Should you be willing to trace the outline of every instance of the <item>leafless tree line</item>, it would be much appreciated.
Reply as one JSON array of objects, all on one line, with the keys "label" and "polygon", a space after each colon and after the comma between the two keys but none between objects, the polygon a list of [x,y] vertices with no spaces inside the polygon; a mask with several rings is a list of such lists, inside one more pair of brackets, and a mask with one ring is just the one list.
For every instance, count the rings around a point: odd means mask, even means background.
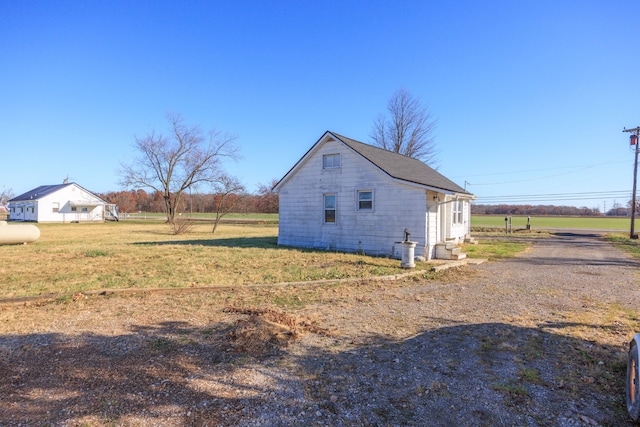
[{"label": "leafless tree line", "polygon": [[[224,212],[243,213],[278,213],[278,194],[271,192],[270,185],[261,185],[256,194],[249,194],[243,191],[227,193],[210,193],[206,194],[196,193],[184,193],[179,204],[176,209],[178,213],[186,214],[190,213],[199,214],[212,214]],[[119,191],[110,192],[99,195],[107,202],[117,204],[121,213],[152,212],[156,213],[165,212],[165,204],[163,194],[159,192],[149,192],[141,190]]]}]

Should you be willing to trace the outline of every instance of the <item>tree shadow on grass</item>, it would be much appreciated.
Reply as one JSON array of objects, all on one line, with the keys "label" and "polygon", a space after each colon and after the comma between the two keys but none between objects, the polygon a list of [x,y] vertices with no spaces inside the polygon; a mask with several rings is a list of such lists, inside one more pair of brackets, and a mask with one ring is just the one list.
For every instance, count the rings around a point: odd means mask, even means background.
[{"label": "tree shadow on grass", "polygon": [[276,249],[281,248],[277,243],[277,236],[267,236],[265,237],[248,237],[212,239],[175,240],[163,241],[158,241],[138,242],[134,245],[189,245],[196,246],[219,247],[242,248]]},{"label": "tree shadow on grass", "polygon": [[[112,336],[106,335],[84,334],[76,338],[61,334],[7,335],[0,337],[0,377],[4,379],[0,389],[0,425],[62,425],[70,422],[91,425],[136,425],[145,422],[149,425],[238,425],[243,418],[243,407],[259,407],[272,387],[285,385],[286,381],[271,377],[268,367],[252,365],[248,368],[240,355],[231,353],[226,338],[227,324],[213,324],[206,328],[194,328],[187,324],[171,322],[151,327],[133,327],[130,334]],[[234,380],[234,376],[250,376],[248,381]]]},{"label": "tree shadow on grass", "polygon": [[[268,236],[264,237],[245,237],[231,238],[191,240],[158,241],[138,242],[134,245],[184,245],[214,247],[241,248],[274,249],[285,250],[290,250],[298,252],[311,253],[319,253],[321,254],[330,252],[335,253],[358,254],[355,252],[329,251],[322,249],[278,245],[278,240],[277,236]],[[381,255],[364,255],[370,258],[388,258],[387,256]]]},{"label": "tree shadow on grass", "polygon": [[187,426],[316,425],[319,421],[326,425],[495,426],[510,425],[549,426],[614,425],[631,425],[624,407],[624,349],[564,336],[565,324],[555,323],[531,329],[500,323],[474,324],[450,324],[401,341],[379,336],[362,338],[346,351],[333,352],[329,336],[304,342],[304,351],[270,353],[261,358],[235,351],[229,344],[229,325],[220,322],[197,328],[185,322],[169,322],[151,326],[133,326],[127,335],[83,334],[76,338],[65,334],[4,335],[0,337],[0,425],[97,425],[168,425]]}]

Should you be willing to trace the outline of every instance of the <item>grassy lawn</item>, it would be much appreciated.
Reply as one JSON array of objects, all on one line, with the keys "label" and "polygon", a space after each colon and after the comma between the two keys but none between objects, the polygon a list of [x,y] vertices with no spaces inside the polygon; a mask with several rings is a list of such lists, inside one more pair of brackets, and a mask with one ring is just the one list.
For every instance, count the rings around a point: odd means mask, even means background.
[{"label": "grassy lawn", "polygon": [[511,258],[524,250],[531,245],[529,244],[512,241],[495,239],[490,239],[484,240],[480,237],[478,244],[474,245],[468,244],[463,245],[463,252],[467,254],[469,258],[483,258],[492,260]]},{"label": "grassy lawn", "polygon": [[611,242],[617,247],[623,250],[631,255],[635,258],[640,258],[640,243],[638,239],[630,239],[629,234],[619,233],[615,233],[607,235],[607,239]]},{"label": "grassy lawn", "polygon": [[213,236],[210,224],[195,224],[189,234],[173,235],[167,225],[158,220],[95,224],[38,224],[42,236],[37,242],[26,245],[0,246],[0,276],[2,280],[0,299],[48,294],[67,294],[92,290],[130,288],[162,288],[208,286],[225,286],[378,276],[402,273],[399,260],[350,254],[277,247],[277,224],[222,224]]},{"label": "grassy lawn", "polygon": [[[531,225],[533,229],[546,228],[560,228],[591,229],[626,230],[630,228],[630,219],[625,217],[569,217],[547,216],[535,216],[531,218]],[[505,216],[483,215],[472,215],[471,220],[472,227],[505,227]],[[519,228],[525,228],[528,216],[512,216],[512,225],[514,229]]]},{"label": "grassy lawn", "polygon": [[[188,234],[174,235],[167,224],[159,220],[137,221],[95,224],[36,224],[42,233],[40,239],[33,244],[0,246],[0,275],[3,285],[0,289],[0,299],[45,295],[68,295],[80,292],[111,289],[173,288],[283,283],[324,279],[360,278],[404,273],[399,260],[382,257],[281,247],[277,245],[277,225],[269,223],[249,224],[221,224],[213,235],[209,223],[196,223]],[[510,257],[525,249],[527,245],[510,241],[492,240],[482,241],[479,245],[469,245],[463,249],[470,257],[496,259]],[[428,263],[417,263],[417,269],[429,269]]]}]

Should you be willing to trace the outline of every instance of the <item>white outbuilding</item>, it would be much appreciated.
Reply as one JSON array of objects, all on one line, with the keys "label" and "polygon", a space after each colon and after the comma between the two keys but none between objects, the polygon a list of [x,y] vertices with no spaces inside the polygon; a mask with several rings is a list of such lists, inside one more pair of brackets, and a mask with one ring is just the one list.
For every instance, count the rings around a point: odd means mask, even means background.
[{"label": "white outbuilding", "polygon": [[9,221],[50,222],[101,222],[105,220],[117,220],[117,206],[109,204],[96,195],[77,184],[64,182],[66,183],[55,185],[43,185],[11,199],[8,204],[9,214]]},{"label": "white outbuilding", "polygon": [[332,250],[390,256],[401,258],[402,242],[408,238],[416,243],[415,255],[427,259],[443,258],[452,259],[463,256],[455,246],[470,237],[470,203],[476,197],[420,160],[382,149],[327,131],[273,188],[279,195],[279,245]]}]

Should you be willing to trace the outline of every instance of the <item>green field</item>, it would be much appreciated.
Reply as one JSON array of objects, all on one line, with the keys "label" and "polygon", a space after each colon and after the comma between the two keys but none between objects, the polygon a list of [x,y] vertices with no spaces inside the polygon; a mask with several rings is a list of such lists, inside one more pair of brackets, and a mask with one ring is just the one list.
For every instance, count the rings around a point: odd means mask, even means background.
[{"label": "green field", "polygon": [[[630,227],[630,218],[624,217],[572,217],[550,216],[532,216],[530,220],[532,229],[558,228],[620,230],[628,230]],[[489,215],[471,215],[471,227],[505,227],[505,216]],[[511,216],[513,229],[525,228],[528,216]]]},{"label": "green field", "polygon": [[[591,229],[616,230],[630,230],[630,218],[626,217],[579,217],[557,216],[530,216],[532,229],[558,228]],[[231,213],[224,216],[225,221],[252,221],[278,224],[278,214],[254,214]],[[472,227],[498,227],[503,228],[505,224],[505,215],[472,215],[471,220]],[[131,213],[128,219],[165,219],[165,213]],[[513,229],[525,228],[528,216],[524,215],[515,216],[511,216]],[[189,217],[198,220],[214,220],[216,214],[208,213],[184,213]]]}]

